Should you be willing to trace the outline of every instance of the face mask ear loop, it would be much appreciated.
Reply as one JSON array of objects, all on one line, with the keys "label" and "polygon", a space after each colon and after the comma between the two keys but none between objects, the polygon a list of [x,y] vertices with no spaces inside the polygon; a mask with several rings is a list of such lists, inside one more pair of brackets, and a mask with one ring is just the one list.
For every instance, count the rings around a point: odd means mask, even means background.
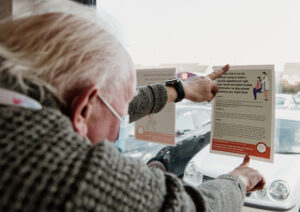
[{"label": "face mask ear loop", "polygon": [[122,120],[122,118],[111,106],[101,95],[102,94],[98,93],[98,96],[102,101],[110,110],[121,122]]},{"label": "face mask ear loop", "polygon": [[117,139],[114,144],[119,151],[122,152],[123,152],[125,145],[125,141],[128,136],[128,129],[129,119],[129,115],[127,115],[123,117],[120,116],[111,106],[101,95],[102,94],[98,93],[98,97],[110,110],[120,121],[120,126],[119,133]]}]

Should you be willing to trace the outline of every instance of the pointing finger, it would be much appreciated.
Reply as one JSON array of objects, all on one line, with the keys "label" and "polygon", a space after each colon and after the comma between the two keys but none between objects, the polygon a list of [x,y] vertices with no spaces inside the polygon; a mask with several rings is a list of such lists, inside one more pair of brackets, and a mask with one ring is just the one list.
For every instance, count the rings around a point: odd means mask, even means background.
[{"label": "pointing finger", "polygon": [[243,162],[242,162],[241,166],[248,166],[249,162],[250,162],[250,158],[249,155],[246,155],[244,158]]},{"label": "pointing finger", "polygon": [[229,70],[230,66],[230,65],[227,64],[227,65],[222,68],[221,70],[210,73],[208,76],[211,80],[215,80],[221,76]]}]

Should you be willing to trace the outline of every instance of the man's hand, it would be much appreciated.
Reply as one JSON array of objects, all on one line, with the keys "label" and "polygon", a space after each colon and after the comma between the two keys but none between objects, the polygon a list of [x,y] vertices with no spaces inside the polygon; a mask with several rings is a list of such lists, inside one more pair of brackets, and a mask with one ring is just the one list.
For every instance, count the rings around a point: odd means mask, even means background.
[{"label": "man's hand", "polygon": [[183,83],[185,94],[185,98],[194,102],[196,102],[211,101],[215,96],[219,89],[215,82],[212,82],[221,76],[226,72],[229,70],[230,66],[226,65],[220,70],[203,77],[204,76],[200,77],[198,76],[190,78]]},{"label": "man's hand", "polygon": [[257,190],[261,190],[264,188],[265,184],[266,183],[264,178],[258,171],[248,167],[250,161],[250,157],[247,155],[246,155],[242,164],[231,172],[228,174],[233,175],[239,177],[244,184],[246,188],[246,192],[251,192]]}]

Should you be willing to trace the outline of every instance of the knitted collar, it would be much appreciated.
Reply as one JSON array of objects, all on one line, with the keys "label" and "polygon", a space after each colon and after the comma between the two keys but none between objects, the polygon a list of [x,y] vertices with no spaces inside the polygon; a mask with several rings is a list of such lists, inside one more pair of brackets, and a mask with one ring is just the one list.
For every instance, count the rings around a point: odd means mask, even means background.
[{"label": "knitted collar", "polygon": [[20,107],[27,108],[35,110],[39,110],[43,108],[42,107],[40,103],[33,99],[29,97],[24,95],[17,92],[2,88],[0,88],[0,104],[7,105],[15,106]]},{"label": "knitted collar", "polygon": [[17,81],[16,77],[4,71],[5,72],[0,72],[0,87],[12,91],[22,94],[35,100],[40,103],[43,107],[48,107],[60,110],[64,107],[63,106],[55,95],[46,88],[44,87],[40,87],[32,83],[27,80],[24,80],[25,85],[26,83],[27,88],[26,90],[22,89],[22,88],[17,82]]}]

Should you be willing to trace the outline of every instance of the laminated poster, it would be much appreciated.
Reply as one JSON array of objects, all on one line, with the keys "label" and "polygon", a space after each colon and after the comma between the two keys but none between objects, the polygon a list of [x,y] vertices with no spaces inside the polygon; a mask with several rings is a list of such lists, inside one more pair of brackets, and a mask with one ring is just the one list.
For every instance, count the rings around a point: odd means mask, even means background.
[{"label": "laminated poster", "polygon": [[[216,96],[213,103],[212,123],[211,146],[211,152],[228,155],[239,156],[244,156],[248,153],[252,158],[268,162],[273,162],[274,156],[274,144],[273,140],[274,126],[274,100],[275,96],[274,81],[274,65],[253,65],[249,66],[232,66],[229,71],[215,81],[220,89]],[[221,67],[213,67],[214,70],[220,70]]]},{"label": "laminated poster", "polygon": [[[156,114],[147,115],[147,116],[135,122],[135,133],[136,139],[155,142],[162,143],[169,145],[175,145],[175,103],[168,103],[163,110]],[[171,79],[175,78],[176,72],[176,68],[155,68],[151,69],[137,69],[137,86],[149,85],[150,84],[160,83],[164,84],[165,81]]]}]

